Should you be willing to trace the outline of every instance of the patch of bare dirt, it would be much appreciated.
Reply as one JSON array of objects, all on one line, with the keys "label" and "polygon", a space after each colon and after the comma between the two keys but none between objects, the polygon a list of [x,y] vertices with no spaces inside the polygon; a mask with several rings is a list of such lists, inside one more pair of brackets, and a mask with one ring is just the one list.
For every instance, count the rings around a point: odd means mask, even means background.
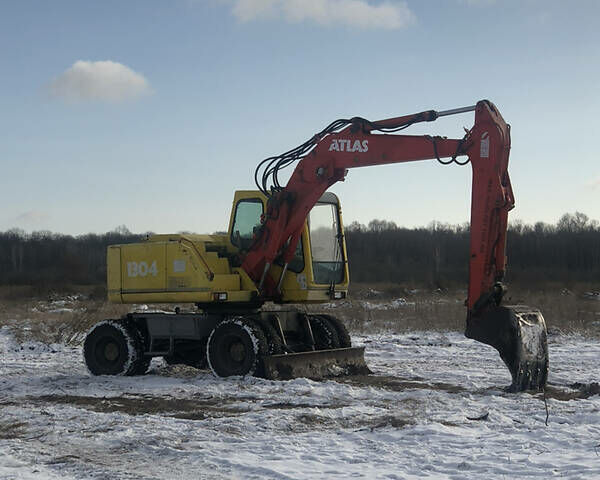
[{"label": "patch of bare dirt", "polygon": [[340,403],[332,404],[319,405],[304,403],[290,403],[278,402],[276,403],[272,403],[262,404],[261,407],[266,409],[283,410],[287,410],[309,408],[330,409],[334,409],[341,408],[349,406],[349,404],[344,404]]},{"label": "patch of bare dirt", "polygon": [[[415,424],[415,419],[407,415],[397,415],[347,416],[341,415],[334,418],[316,413],[308,412],[296,416],[299,425],[307,426],[306,430],[313,430],[317,428],[326,429],[336,429],[341,428],[359,431],[367,430],[372,431],[376,429],[389,427],[400,428]],[[297,429],[302,431],[302,428]]]},{"label": "patch of bare dirt", "polygon": [[549,383],[546,387],[546,398],[550,398],[561,401],[567,401],[581,399],[586,399],[595,395],[600,395],[600,383],[594,382],[585,384],[581,383],[576,383],[569,385],[567,389]]},{"label": "patch of bare dirt", "polygon": [[237,397],[231,400],[216,398],[197,398],[183,399],[146,395],[132,395],[116,397],[97,397],[66,395],[45,395],[36,397],[28,397],[29,401],[42,404],[47,403],[72,405],[101,413],[110,413],[117,412],[132,415],[161,415],[194,420],[201,420],[209,418],[232,416],[247,412],[250,408],[233,405],[234,400],[237,404],[245,399]]},{"label": "patch of bare dirt", "polygon": [[385,375],[354,375],[356,376],[341,377],[334,380],[340,383],[346,383],[358,386],[368,386],[385,389],[393,391],[402,391],[410,389],[419,389],[438,390],[445,391],[449,393],[460,393],[467,390],[462,386],[445,383],[426,382],[419,378],[411,379],[403,379],[398,377]]},{"label": "patch of bare dirt", "polygon": [[14,421],[0,421],[0,440],[8,440],[23,437],[26,433],[25,427],[28,425],[24,422]]}]

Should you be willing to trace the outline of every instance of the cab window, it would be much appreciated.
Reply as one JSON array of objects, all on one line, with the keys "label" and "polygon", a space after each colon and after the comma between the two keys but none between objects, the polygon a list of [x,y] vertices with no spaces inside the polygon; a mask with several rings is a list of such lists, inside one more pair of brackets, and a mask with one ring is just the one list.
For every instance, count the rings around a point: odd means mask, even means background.
[{"label": "cab window", "polygon": [[263,212],[263,202],[259,199],[245,199],[239,201],[236,206],[235,214],[231,234],[231,243],[241,250],[247,250],[252,243],[255,233],[260,226],[260,219]]}]

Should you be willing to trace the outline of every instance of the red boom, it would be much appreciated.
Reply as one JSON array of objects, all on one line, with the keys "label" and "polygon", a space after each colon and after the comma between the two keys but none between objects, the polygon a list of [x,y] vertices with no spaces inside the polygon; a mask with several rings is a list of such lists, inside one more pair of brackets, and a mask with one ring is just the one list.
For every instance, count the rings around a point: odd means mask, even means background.
[{"label": "red boom", "polygon": [[338,133],[327,134],[320,139],[312,151],[299,162],[286,187],[271,196],[260,234],[245,258],[242,267],[257,284],[261,284],[263,297],[277,298],[276,287],[266,273],[277,256],[282,255],[286,264],[292,258],[307,216],[322,194],[334,183],[344,180],[347,170],[352,168],[468,155],[473,171],[472,189],[468,307],[470,311],[475,310],[493,295],[501,297],[502,292],[498,284],[503,278],[505,266],[505,248],[508,211],[515,205],[507,168],[510,148],[510,128],[490,101],[479,101],[475,107],[475,124],[462,140],[439,137],[378,134],[371,133],[375,125],[379,128],[434,120],[439,116],[467,111],[474,108],[439,113],[432,111],[370,123],[358,119]]}]

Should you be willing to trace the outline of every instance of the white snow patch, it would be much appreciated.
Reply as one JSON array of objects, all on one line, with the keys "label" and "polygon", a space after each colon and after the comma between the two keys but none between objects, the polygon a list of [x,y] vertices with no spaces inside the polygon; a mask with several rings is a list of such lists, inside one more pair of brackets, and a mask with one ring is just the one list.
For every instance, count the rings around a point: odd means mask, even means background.
[{"label": "white snow patch", "polygon": [[360,302],[362,307],[366,310],[392,310],[397,309],[408,306],[414,306],[416,302],[409,302],[403,298],[399,298],[386,302],[381,302],[375,303],[366,301]]},{"label": "white snow patch", "polygon": [[[54,354],[41,350],[33,354],[23,351],[6,327],[0,331],[0,425],[18,422],[24,425],[11,439],[0,436],[0,479],[59,478],[69,479],[138,478],[218,479],[241,478],[265,479],[428,478],[598,478],[600,470],[596,449],[600,441],[600,395],[562,401],[548,393],[549,423],[546,428],[542,394],[507,394],[502,389],[510,384],[510,375],[494,349],[454,333],[424,332],[356,336],[353,342],[366,346],[367,361],[374,376],[320,381],[297,379],[285,382],[245,377],[218,379],[207,371],[188,370],[183,374],[155,363],[148,375],[137,377],[89,377],[81,359],[81,349],[64,346]],[[551,356],[550,389],[573,393],[572,383],[598,382],[597,363],[600,353],[600,342],[578,336],[551,335],[549,347]],[[468,420],[487,414],[487,420]]]}]

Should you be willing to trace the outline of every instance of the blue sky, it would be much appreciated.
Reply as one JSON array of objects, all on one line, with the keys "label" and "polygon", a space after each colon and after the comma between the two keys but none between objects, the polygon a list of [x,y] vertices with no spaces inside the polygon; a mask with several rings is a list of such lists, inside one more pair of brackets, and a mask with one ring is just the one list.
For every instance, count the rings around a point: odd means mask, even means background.
[{"label": "blue sky", "polygon": [[[517,205],[510,218],[554,223],[564,213],[578,211],[600,220],[600,161],[596,148],[599,133],[600,91],[600,1],[510,0],[377,1],[365,0],[273,0],[0,1],[0,106],[0,162],[2,169],[0,196],[0,229],[48,230],[72,234],[107,231],[123,224],[135,232],[211,231],[226,229],[234,189],[252,189],[254,168],[261,159],[294,148],[336,118],[359,115],[374,120],[431,109],[442,110],[472,104],[483,97],[493,100],[512,127],[511,174]],[[434,220],[459,224],[469,219],[471,167],[442,166],[433,161],[352,170],[345,183],[334,187],[344,206],[345,223],[381,218],[407,226],[425,225]],[[474,119],[467,113],[410,129],[410,134],[441,134],[458,138]]]}]

